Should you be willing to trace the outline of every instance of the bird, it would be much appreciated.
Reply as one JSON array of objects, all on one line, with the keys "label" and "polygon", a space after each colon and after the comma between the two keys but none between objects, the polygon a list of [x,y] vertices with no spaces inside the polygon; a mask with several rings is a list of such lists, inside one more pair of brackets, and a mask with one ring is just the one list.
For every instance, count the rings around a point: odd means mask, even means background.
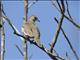
[{"label": "bird", "polygon": [[24,20],[22,28],[22,31],[24,35],[24,36],[35,37],[33,39],[37,44],[37,45],[41,46],[40,37],[40,33],[39,29],[36,24],[37,21],[40,22],[38,18],[36,16],[32,16],[29,18],[30,19],[26,21],[25,17]]}]

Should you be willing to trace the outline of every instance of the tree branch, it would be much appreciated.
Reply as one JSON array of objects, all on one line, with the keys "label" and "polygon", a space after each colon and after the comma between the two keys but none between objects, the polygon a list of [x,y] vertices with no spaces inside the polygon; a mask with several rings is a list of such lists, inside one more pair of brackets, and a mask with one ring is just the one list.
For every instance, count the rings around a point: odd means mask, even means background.
[{"label": "tree branch", "polygon": [[[51,44],[50,51],[51,52],[53,52],[53,49],[57,41],[58,36],[60,32],[60,30],[64,17],[65,9],[64,2],[61,1],[61,2],[62,3],[60,7],[60,3],[57,1],[59,0],[56,0],[61,12],[61,17],[59,23],[58,23],[55,35]],[[61,6],[62,6],[62,7],[61,8]]]},{"label": "tree branch", "polygon": [[[69,45],[75,56],[77,60],[79,60],[78,56],[71,43],[70,42],[63,29],[61,27],[61,30],[67,41]],[[66,19],[73,23],[73,25],[74,25],[79,28],[80,28],[80,26],[74,22],[70,14],[68,8],[68,4],[66,0],[67,10],[68,14],[70,18],[68,18],[65,14],[64,16]],[[61,1],[62,7],[63,8],[62,11],[65,12],[65,7],[64,4],[63,0]],[[59,5],[61,11],[61,8],[59,2],[57,1],[58,6]],[[57,23],[59,23],[57,19],[55,18],[54,18]],[[59,11],[59,8],[58,10],[62,15],[63,13]],[[63,10],[63,9],[64,9],[64,10]]]},{"label": "tree branch", "polygon": [[[25,40],[24,38],[23,43],[24,55],[24,60],[28,60],[28,46],[26,38]],[[24,12],[25,16],[25,18],[27,22],[28,16],[28,0],[24,0],[24,10],[25,14]],[[23,23],[23,25],[24,25],[24,24]]]},{"label": "tree branch", "polygon": [[55,35],[51,44],[50,51],[52,52],[55,45],[57,41],[58,36],[60,32],[60,29],[64,18],[63,14],[60,19],[60,21],[57,26],[57,29]]},{"label": "tree branch", "polygon": [[68,20],[76,27],[80,29],[80,25],[78,25],[78,24],[74,22],[74,20],[70,18],[65,15],[63,16]]},{"label": "tree branch", "polygon": [[5,34],[3,25],[4,25],[2,20],[2,27],[0,28],[1,32],[1,60],[4,60],[4,56],[5,50]]},{"label": "tree branch", "polygon": [[67,11],[68,14],[71,19],[72,19],[71,14],[70,16],[69,8],[67,0],[64,1],[66,1]]},{"label": "tree branch", "polygon": [[[78,56],[76,52],[71,43],[69,39],[65,33],[62,27],[61,26],[61,30],[68,43],[72,51],[77,59],[78,60],[79,60]],[[58,23],[58,21],[55,16],[54,20]]]},{"label": "tree branch", "polygon": [[61,2],[61,9],[63,15],[65,12],[65,7],[64,0],[59,1]]},{"label": "tree branch", "polygon": [[25,18],[27,22],[28,15],[27,17],[28,13],[28,0],[24,0],[24,6]]},{"label": "tree branch", "polygon": [[4,22],[2,16],[2,9],[1,11],[2,7],[2,2],[0,0],[0,28],[1,40],[1,44],[0,55],[0,59],[3,60],[4,60],[5,47],[5,37],[4,26]]},{"label": "tree branch", "polygon": [[30,41],[29,36],[25,37],[24,36],[19,34],[16,32],[15,34],[18,36],[22,37],[28,41],[32,44],[33,44],[42,50],[49,56],[52,58],[50,59],[58,60],[56,57],[58,56],[55,56],[48,50],[43,46],[39,46],[34,40],[31,40]]}]

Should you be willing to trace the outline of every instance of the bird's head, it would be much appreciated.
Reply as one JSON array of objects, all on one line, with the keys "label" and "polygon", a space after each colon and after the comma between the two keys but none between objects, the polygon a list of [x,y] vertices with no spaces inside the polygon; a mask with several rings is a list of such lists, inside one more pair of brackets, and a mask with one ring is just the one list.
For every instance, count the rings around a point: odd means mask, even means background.
[{"label": "bird's head", "polygon": [[37,22],[36,21],[40,22],[40,20],[35,16],[31,16],[29,20],[33,22]]}]

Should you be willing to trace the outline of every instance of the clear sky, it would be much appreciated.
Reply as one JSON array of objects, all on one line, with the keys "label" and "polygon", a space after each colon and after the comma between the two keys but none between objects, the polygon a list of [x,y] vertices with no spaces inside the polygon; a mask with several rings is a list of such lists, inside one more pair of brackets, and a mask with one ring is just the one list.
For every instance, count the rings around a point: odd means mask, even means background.
[{"label": "clear sky", "polygon": [[[60,14],[52,4],[50,1],[40,1],[38,2],[31,7],[30,7],[28,12],[28,16],[34,15],[38,16],[38,17],[40,21],[40,23],[37,23],[38,26],[40,30],[41,36],[41,41],[47,49],[48,47],[49,49],[49,44],[52,40],[56,30],[57,24],[54,20],[53,18],[56,17],[59,19],[60,18]],[[23,60],[23,56],[20,54],[18,50],[15,46],[16,43],[21,49],[22,50],[23,50],[22,43],[21,39],[17,36],[13,34],[13,30],[12,29],[7,22],[6,22],[4,26],[5,28],[5,41],[6,39],[5,48],[6,52],[5,53],[5,60]],[[3,1],[4,9],[4,10],[9,18],[10,18],[12,23],[16,26],[19,31],[21,32],[21,28],[23,20],[24,14],[24,5],[23,1]],[[80,47],[79,49],[80,43],[79,44],[80,36],[79,38],[80,34],[80,30],[78,29],[69,22],[68,20],[64,19],[62,26],[64,29],[72,44],[76,51],[79,57],[80,55],[80,51],[79,53]],[[74,55],[69,47],[68,42],[67,44],[66,40],[63,35],[62,32],[60,32],[57,43],[56,44],[55,49],[60,56],[62,57],[66,57],[66,53],[67,51],[69,55],[71,59],[72,60],[76,60],[74,56]],[[51,60],[44,52],[35,46],[29,43],[28,44],[28,56],[29,58],[32,54],[32,56],[31,60]],[[69,6],[70,10],[69,8],[71,14],[74,19],[75,22],[79,24],[80,24],[80,16],[79,18],[80,12],[79,13],[80,9],[80,1],[67,1],[69,2]]]}]

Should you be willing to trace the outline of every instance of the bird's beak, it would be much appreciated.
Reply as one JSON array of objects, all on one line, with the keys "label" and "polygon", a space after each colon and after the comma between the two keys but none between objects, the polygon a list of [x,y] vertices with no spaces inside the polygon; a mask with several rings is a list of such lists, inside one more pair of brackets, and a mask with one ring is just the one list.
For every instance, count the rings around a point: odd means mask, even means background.
[{"label": "bird's beak", "polygon": [[38,22],[41,22],[39,21],[41,20],[37,19]]}]

